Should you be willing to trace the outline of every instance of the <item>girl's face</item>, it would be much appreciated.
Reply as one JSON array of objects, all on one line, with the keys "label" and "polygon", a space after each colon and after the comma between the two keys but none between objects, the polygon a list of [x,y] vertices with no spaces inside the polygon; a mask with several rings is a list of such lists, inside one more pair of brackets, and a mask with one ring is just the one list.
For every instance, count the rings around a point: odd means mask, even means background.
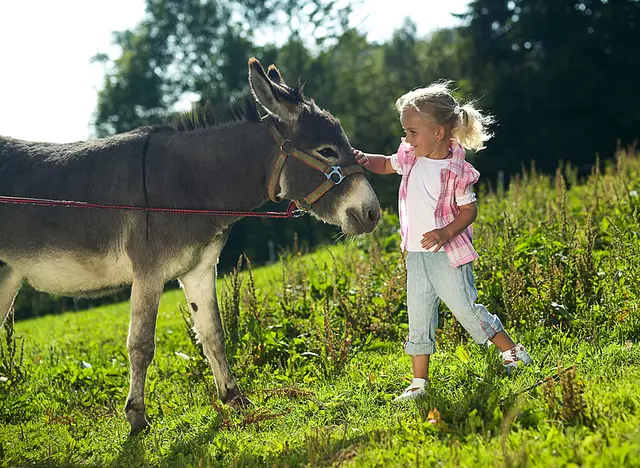
[{"label": "girl's face", "polygon": [[405,142],[410,144],[414,149],[416,156],[421,157],[427,156],[435,152],[443,138],[438,139],[439,134],[445,131],[441,125],[429,122],[425,119],[414,109],[408,108],[401,113],[401,122],[406,134]]}]

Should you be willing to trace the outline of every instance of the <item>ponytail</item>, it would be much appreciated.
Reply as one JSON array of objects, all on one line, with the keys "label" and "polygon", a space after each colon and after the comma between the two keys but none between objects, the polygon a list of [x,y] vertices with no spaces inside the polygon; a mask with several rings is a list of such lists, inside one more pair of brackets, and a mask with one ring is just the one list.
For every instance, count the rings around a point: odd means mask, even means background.
[{"label": "ponytail", "polygon": [[474,107],[472,103],[467,103],[460,108],[460,112],[452,128],[452,134],[461,144],[465,148],[478,151],[484,148],[484,143],[492,137],[492,133],[488,132],[487,127],[494,123],[493,117],[489,115],[484,115]]}]

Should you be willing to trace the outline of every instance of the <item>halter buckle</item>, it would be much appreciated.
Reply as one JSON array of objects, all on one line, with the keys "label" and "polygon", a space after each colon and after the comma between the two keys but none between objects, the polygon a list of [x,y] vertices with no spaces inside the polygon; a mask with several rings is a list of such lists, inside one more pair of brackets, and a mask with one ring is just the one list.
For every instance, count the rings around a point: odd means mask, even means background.
[{"label": "halter buckle", "polygon": [[[328,178],[326,179],[328,179],[333,181],[335,185],[339,184],[344,180],[346,176],[342,173],[341,168],[340,166],[331,166],[332,170],[324,175]],[[338,179],[337,180],[332,176],[336,175]]]},{"label": "halter buckle", "polygon": [[291,140],[287,139],[286,138],[280,147],[280,151],[285,154],[290,156],[293,152],[295,148]]}]

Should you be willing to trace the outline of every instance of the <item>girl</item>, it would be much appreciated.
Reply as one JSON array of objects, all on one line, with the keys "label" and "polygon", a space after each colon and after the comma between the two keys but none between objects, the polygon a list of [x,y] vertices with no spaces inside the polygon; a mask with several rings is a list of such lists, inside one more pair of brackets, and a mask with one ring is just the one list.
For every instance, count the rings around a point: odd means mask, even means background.
[{"label": "girl", "polygon": [[378,174],[399,173],[402,177],[399,192],[399,212],[402,240],[401,248],[407,252],[407,304],[409,319],[409,336],[404,349],[412,357],[413,381],[395,401],[418,397],[425,392],[425,384],[428,377],[429,358],[435,351],[435,331],[438,321],[438,308],[441,299],[478,344],[484,344],[489,340],[499,347],[507,371],[517,366],[530,364],[533,360],[521,344],[516,345],[503,329],[500,319],[475,301],[477,297],[471,263],[478,255],[471,243],[472,229],[471,224],[477,217],[476,197],[472,189],[480,174],[465,158],[465,148],[479,150],[491,136],[485,128],[494,121],[491,117],[483,115],[470,104],[459,105],[451,94],[447,82],[438,82],[427,87],[410,91],[397,100],[396,104],[406,136],[393,156],[364,153],[354,148],[354,154],[359,164]]}]

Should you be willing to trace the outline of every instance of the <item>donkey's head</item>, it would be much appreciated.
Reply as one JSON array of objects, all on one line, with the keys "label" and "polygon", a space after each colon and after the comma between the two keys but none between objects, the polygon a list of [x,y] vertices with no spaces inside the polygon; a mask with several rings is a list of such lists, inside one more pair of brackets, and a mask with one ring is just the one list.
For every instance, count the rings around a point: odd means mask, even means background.
[{"label": "donkey's head", "polygon": [[[292,157],[287,158],[279,178],[279,196],[306,204],[310,212],[323,221],[340,226],[344,234],[359,234],[373,231],[380,217],[380,206],[376,195],[361,171],[356,171],[357,165],[348,139],[338,120],[328,112],[319,108],[314,101],[303,97],[301,90],[287,86],[279,72],[272,64],[266,74],[258,60],[251,58],[249,62],[249,80],[252,92],[256,99],[269,115],[267,124],[276,129],[274,138],[290,141],[281,146],[287,153],[290,149],[302,158]],[[315,191],[324,184],[324,188],[332,187],[324,194],[322,189]],[[314,167],[314,160],[318,161],[322,169]],[[338,184],[328,183],[330,171],[331,179]]]}]

